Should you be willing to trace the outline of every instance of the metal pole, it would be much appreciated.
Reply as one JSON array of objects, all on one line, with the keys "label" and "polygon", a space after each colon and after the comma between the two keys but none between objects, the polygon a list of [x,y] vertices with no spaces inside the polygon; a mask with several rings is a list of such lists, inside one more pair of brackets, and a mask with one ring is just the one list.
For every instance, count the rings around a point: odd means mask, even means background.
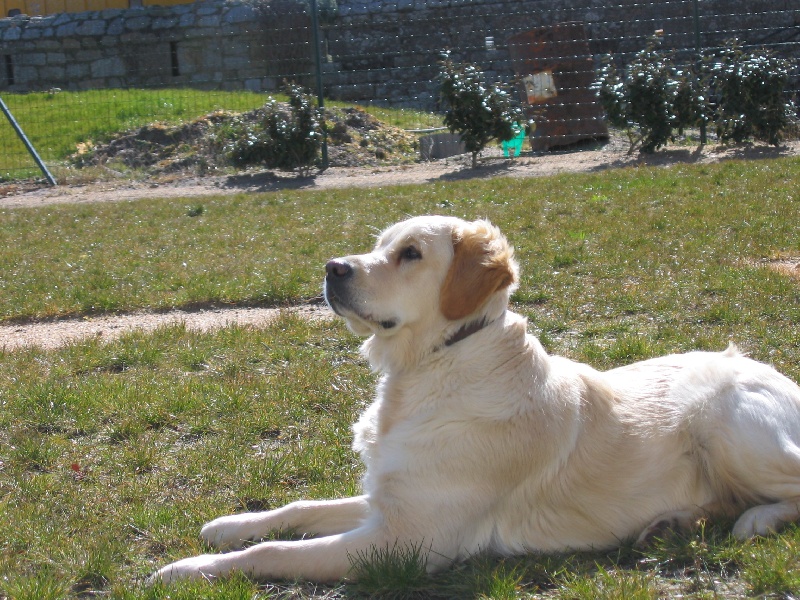
[{"label": "metal pole", "polygon": [[[700,74],[702,63],[702,53],[700,35],[699,10],[699,0],[693,0],[693,14],[696,56],[696,74],[698,82],[700,82]],[[700,125],[700,138],[701,144],[707,144],[707,136],[705,114],[705,110]]]},{"label": "metal pole", "polygon": [[57,186],[56,181],[39,156],[36,150],[26,136],[24,132],[15,119],[5,103],[0,96],[0,108],[29,152],[47,180],[53,186]]},{"label": "metal pole", "polygon": [[324,125],[324,103],[322,77],[322,65],[320,45],[318,9],[317,0],[310,0],[311,19],[312,23],[315,65],[316,69],[316,79],[318,106],[323,116],[323,124],[322,133],[323,137],[322,144],[322,168],[327,169],[329,165],[327,141],[327,134]]}]

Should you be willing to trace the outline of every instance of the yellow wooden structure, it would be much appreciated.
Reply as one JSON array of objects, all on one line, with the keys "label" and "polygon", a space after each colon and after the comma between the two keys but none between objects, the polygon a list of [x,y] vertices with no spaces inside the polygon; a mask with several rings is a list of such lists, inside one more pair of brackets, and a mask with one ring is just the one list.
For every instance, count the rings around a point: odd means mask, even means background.
[{"label": "yellow wooden structure", "polygon": [[14,14],[24,14],[36,16],[67,12],[78,12],[120,8],[125,9],[137,6],[186,4],[194,0],[0,0],[0,17],[5,17]]}]

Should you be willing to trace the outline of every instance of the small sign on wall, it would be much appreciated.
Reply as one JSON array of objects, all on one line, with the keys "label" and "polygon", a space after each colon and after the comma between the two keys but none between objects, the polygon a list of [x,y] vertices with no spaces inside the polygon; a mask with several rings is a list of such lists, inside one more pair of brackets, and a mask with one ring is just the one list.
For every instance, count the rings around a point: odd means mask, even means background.
[{"label": "small sign on wall", "polygon": [[528,104],[534,104],[539,103],[558,95],[554,80],[552,71],[547,70],[525,76],[522,80],[526,91]]}]

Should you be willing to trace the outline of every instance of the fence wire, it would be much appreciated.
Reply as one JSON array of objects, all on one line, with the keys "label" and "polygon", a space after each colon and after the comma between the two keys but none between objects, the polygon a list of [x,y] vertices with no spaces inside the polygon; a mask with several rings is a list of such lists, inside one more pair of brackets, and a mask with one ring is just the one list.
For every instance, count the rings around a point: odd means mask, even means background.
[{"label": "fence wire", "polygon": [[[612,4],[590,0],[359,0],[339,0],[338,6],[329,2],[320,16],[320,73],[326,100],[440,112],[437,77],[442,50],[449,49],[454,60],[473,63],[483,70],[488,83],[518,83],[520,98],[549,105],[549,124],[541,129],[538,150],[573,141],[573,124],[585,122],[590,135],[598,136],[604,127],[602,114],[589,88],[605,55],[624,66],[657,30],[664,46],[688,64],[735,37],[747,48],[764,48],[783,58],[800,58],[800,5],[794,0],[677,0],[657,3],[620,0]],[[57,165],[86,146],[119,130],[157,121],[186,120],[217,110],[246,111],[260,106],[288,80],[314,89],[317,72],[309,8],[295,0],[276,0],[260,3],[216,0],[182,5],[0,19],[0,95],[47,165]],[[0,123],[0,179],[36,176],[36,165],[4,118]],[[556,99],[548,99],[546,73],[562,78]],[[796,99],[800,91],[800,78],[796,65],[786,97]],[[532,75],[523,88],[520,78]]]}]

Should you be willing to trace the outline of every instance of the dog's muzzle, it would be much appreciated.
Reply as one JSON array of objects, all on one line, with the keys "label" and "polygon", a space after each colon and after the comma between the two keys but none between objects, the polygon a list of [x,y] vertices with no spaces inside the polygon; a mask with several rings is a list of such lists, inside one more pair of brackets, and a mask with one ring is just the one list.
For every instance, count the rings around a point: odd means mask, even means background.
[{"label": "dog's muzzle", "polygon": [[326,274],[323,293],[327,303],[335,313],[343,317],[354,316],[378,324],[384,329],[390,329],[396,326],[396,320],[377,320],[368,316],[361,314],[354,302],[350,285],[354,274],[353,266],[345,260],[339,259],[332,259],[326,263]]}]

